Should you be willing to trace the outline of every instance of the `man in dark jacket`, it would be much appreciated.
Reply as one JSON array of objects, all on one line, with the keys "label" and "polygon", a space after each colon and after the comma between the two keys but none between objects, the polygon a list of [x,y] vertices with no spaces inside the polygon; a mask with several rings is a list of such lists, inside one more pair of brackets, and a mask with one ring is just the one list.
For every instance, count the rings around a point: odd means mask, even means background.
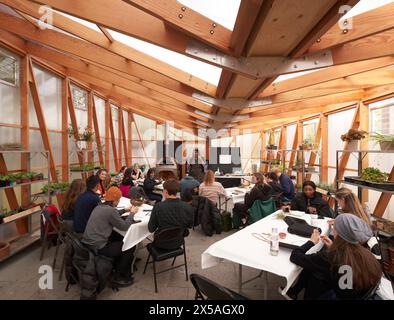
[{"label": "man in dark jacket", "polygon": [[87,179],[86,184],[86,191],[78,196],[75,205],[74,215],[73,228],[76,233],[82,234],[85,230],[87,224],[91,214],[94,208],[101,202],[100,198],[97,193],[96,194],[100,181],[99,177],[96,175],[92,175]]},{"label": "man in dark jacket", "polygon": [[154,232],[173,227],[182,227],[186,230],[192,227],[193,221],[193,209],[191,206],[177,198],[177,194],[179,191],[179,182],[174,179],[168,179],[163,185],[163,194],[165,201],[156,203],[152,210],[148,225],[148,229],[150,232]]},{"label": "man in dark jacket", "polygon": [[273,172],[277,174],[279,181],[280,184],[283,190],[283,196],[285,199],[283,200],[291,200],[294,198],[295,194],[294,184],[293,183],[289,176],[285,175],[287,174],[282,173],[280,168],[276,168],[272,170],[274,171]]}]

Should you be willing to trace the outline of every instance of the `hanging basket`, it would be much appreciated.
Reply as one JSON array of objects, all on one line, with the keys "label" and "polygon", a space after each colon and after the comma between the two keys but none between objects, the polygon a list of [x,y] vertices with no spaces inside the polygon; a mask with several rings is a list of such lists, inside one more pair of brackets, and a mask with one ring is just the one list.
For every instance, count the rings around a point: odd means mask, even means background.
[{"label": "hanging basket", "polygon": [[394,142],[392,141],[380,141],[379,143],[381,151],[394,151]]}]

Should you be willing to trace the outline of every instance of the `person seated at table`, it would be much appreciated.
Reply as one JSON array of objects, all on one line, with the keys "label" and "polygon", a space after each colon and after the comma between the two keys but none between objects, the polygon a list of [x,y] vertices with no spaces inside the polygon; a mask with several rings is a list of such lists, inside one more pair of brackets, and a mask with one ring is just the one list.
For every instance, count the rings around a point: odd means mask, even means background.
[{"label": "person seated at table", "polygon": [[162,196],[160,194],[154,193],[155,187],[156,186],[162,183],[158,181],[156,181],[155,176],[155,170],[154,168],[150,168],[147,173],[147,175],[144,181],[143,188],[145,192],[145,193],[149,200],[158,202],[162,200]]},{"label": "person seated at table", "polygon": [[129,191],[127,197],[132,200],[132,199],[139,198],[144,198],[144,201],[148,201],[149,200],[143,188],[144,187],[136,186],[132,186]]},{"label": "person seated at table", "polygon": [[117,175],[112,178],[112,181],[115,185],[120,186],[121,183],[123,179],[125,171],[126,171],[127,167],[128,166],[122,166]]},{"label": "person seated at table", "polygon": [[302,186],[303,191],[298,193],[291,202],[291,210],[302,211],[310,214],[314,214],[319,215],[325,217],[332,217],[333,215],[332,211],[329,206],[327,202],[323,199],[321,194],[316,191],[316,184],[312,181],[305,181]]},{"label": "person seated at table", "polygon": [[99,195],[97,194],[97,190],[100,182],[100,178],[96,175],[91,175],[86,181],[86,191],[79,195],[75,203],[74,215],[73,224],[73,228],[76,233],[81,234],[84,232],[92,211],[101,201]]},{"label": "person seated at table", "polygon": [[133,179],[133,180],[144,179],[144,175],[140,168],[138,163],[136,163],[133,168],[132,171],[132,175],[131,175]]},{"label": "person seated at table", "polygon": [[274,172],[269,172],[267,175],[267,181],[273,190],[273,196],[278,197],[276,198],[281,198],[284,192],[283,188],[280,183],[277,174]]},{"label": "person seated at table", "polygon": [[90,248],[99,254],[107,257],[114,258],[115,262],[114,267],[115,271],[113,276],[112,283],[118,286],[130,286],[133,282],[133,278],[131,272],[131,266],[135,247],[122,252],[123,242],[123,238],[120,234],[113,230],[115,228],[120,231],[127,231],[131,224],[135,223],[134,218],[134,214],[138,212],[138,207],[133,206],[125,208],[125,211],[131,213],[123,220],[116,208],[122,195],[118,187],[113,186],[109,188],[104,198],[106,202],[96,206],[91,215],[82,238],[82,242]]},{"label": "person seated at table", "polygon": [[371,224],[369,213],[365,212],[358,198],[350,189],[346,188],[339,188],[335,194],[335,198],[337,199],[339,207],[340,207],[343,213],[350,213],[355,215],[366,222],[366,223]]},{"label": "person seated at table", "polygon": [[181,181],[180,184],[180,191],[181,199],[183,200],[184,197],[186,192],[191,192],[192,196],[194,194],[198,195],[198,188],[200,184],[198,181],[191,176],[187,174]]},{"label": "person seated at table", "polygon": [[211,170],[209,170],[205,173],[203,183],[200,184],[199,189],[199,195],[207,198],[211,201],[216,205],[218,202],[220,196],[225,197],[226,197],[226,193],[224,188],[222,184],[220,182],[216,182],[214,172]]},{"label": "person seated at table", "polygon": [[295,195],[295,192],[294,185],[290,177],[283,173],[282,172],[282,171],[278,166],[271,171],[277,174],[279,181],[280,185],[282,186],[283,192],[283,196],[285,201],[289,201],[293,199]]},{"label": "person seated at table", "polygon": [[71,184],[66,194],[61,211],[62,213],[62,219],[69,232],[73,230],[73,221],[74,217],[75,205],[77,199],[79,195],[83,193],[86,189],[86,183],[81,179],[74,179]]},{"label": "person seated at table", "polygon": [[193,197],[196,195],[193,195],[192,190],[188,189],[184,192],[184,193],[182,197],[181,198],[182,201],[190,205],[194,204],[193,203]]},{"label": "person seated at table", "polygon": [[132,173],[133,169],[131,168],[127,168],[125,171],[122,181],[119,187],[122,193],[123,198],[124,197],[128,197],[128,194],[131,187],[134,186],[134,181],[132,177]]},{"label": "person seated at table", "polygon": [[[358,198],[350,189],[346,188],[339,188],[335,194],[335,196],[338,202],[339,207],[342,209],[343,213],[353,214],[361,219],[365,222],[371,227],[371,222],[370,218],[369,213],[365,212]],[[381,252],[379,244],[376,237],[372,235],[372,230],[371,233],[371,237],[363,245],[370,250],[374,254],[376,259],[381,260]],[[334,220],[330,220],[329,223],[331,226]]]},{"label": "person seated at table", "polygon": [[99,179],[99,183],[98,188],[96,192],[102,197],[104,197],[106,192],[107,184],[108,171],[106,169],[102,168],[97,171],[96,175]]},{"label": "person seated at table", "polygon": [[[295,299],[298,293],[305,287],[305,295],[304,299],[362,299],[378,285],[382,276],[382,270],[380,265],[371,252],[360,244],[370,237],[371,233],[369,225],[356,216],[351,214],[341,214],[335,220],[333,227],[334,241],[332,241],[326,236],[321,236],[317,230],[314,231],[309,241],[302,246],[293,250],[289,260],[304,269],[303,270],[295,286],[288,290],[287,295]],[[328,249],[311,254],[306,254],[312,247],[319,243],[320,239]],[[341,266],[349,266],[351,271],[341,271]],[[352,286],[349,288],[348,284],[352,282]],[[351,275],[351,279],[344,278]]]},{"label": "person seated at table", "polygon": [[[174,179],[169,179],[163,183],[163,196],[165,200],[157,203],[153,207],[148,225],[149,232],[154,232],[173,227],[183,227],[186,231],[193,226],[194,212],[193,207],[177,198],[177,194],[180,189],[180,182]],[[168,249],[173,249],[170,244]]]}]

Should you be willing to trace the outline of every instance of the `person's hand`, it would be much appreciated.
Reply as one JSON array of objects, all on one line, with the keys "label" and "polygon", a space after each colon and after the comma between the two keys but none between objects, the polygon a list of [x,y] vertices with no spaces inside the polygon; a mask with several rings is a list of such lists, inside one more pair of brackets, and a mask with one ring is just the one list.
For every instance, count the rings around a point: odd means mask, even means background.
[{"label": "person's hand", "polygon": [[323,241],[324,245],[328,248],[332,246],[331,245],[333,244],[333,242],[328,236],[324,235],[323,235],[319,238]]},{"label": "person's hand", "polygon": [[316,208],[310,206],[310,207],[307,208],[307,211],[312,214],[316,214],[317,212]]},{"label": "person's hand", "polygon": [[139,207],[136,206],[133,206],[129,207],[130,214],[131,213],[135,214],[138,212],[139,208]]},{"label": "person's hand", "polygon": [[320,232],[316,229],[314,229],[312,234],[310,240],[311,241],[315,244],[317,244],[319,242],[320,238]]}]

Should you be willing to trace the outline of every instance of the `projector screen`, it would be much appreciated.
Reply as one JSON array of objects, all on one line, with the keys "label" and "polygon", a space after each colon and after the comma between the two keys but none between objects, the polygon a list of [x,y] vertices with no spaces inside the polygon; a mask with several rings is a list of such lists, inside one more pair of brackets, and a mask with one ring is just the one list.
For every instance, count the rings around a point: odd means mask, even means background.
[{"label": "projector screen", "polygon": [[232,157],[230,156],[232,155],[219,155],[219,164],[231,164]]}]

